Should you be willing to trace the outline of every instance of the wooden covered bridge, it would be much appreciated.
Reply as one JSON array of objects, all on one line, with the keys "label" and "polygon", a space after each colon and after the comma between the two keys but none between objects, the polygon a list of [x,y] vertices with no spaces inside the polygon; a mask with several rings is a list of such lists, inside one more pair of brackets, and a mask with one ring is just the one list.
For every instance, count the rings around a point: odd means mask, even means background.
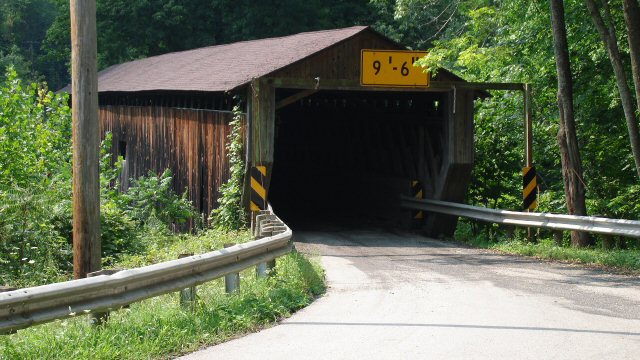
[{"label": "wooden covered bridge", "polygon": [[[170,167],[174,175],[174,187],[179,193],[188,190],[190,199],[200,211],[207,213],[215,208],[220,186],[230,176],[225,148],[233,106],[240,102],[245,118],[247,181],[252,167],[265,166],[265,184],[268,200],[283,219],[295,222],[329,214],[338,219],[381,221],[393,224],[407,224],[414,215],[399,209],[399,194],[411,194],[413,185],[430,198],[461,202],[469,182],[474,158],[473,137],[473,100],[483,94],[462,86],[463,80],[445,70],[439,71],[428,87],[361,86],[361,53],[363,49],[402,50],[407,49],[366,26],[302,33],[290,36],[241,42],[161,55],[109,67],[98,74],[101,133],[113,132],[113,156],[121,155],[125,160],[123,180],[140,176],[151,170],[158,172]],[[425,229],[433,235],[453,233],[456,219],[432,214],[424,222]]]}]

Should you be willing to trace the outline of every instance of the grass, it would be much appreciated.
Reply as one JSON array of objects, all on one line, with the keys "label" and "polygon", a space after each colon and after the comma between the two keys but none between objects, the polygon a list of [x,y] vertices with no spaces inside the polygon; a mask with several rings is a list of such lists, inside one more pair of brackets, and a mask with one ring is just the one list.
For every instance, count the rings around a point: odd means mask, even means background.
[{"label": "grass", "polygon": [[[231,295],[225,294],[223,279],[218,279],[197,288],[197,301],[194,309],[183,308],[179,304],[177,292],[132,304],[130,308],[112,312],[109,321],[99,326],[91,326],[86,315],[58,321],[18,331],[15,335],[0,336],[0,359],[146,359],[167,358],[195,350],[203,346],[219,343],[234,337],[269,325],[305,306],[325,290],[322,270],[318,264],[297,253],[292,253],[278,259],[275,274],[267,278],[257,279],[253,268],[241,272],[241,291]],[[242,242],[249,239],[248,233],[225,234],[210,232],[199,236],[181,236],[164,237],[151,247],[148,254],[124,257],[115,267],[127,268],[177,258],[178,253],[198,253],[221,247],[224,242]]]},{"label": "grass", "polygon": [[110,267],[117,268],[128,268],[139,267],[151,264],[177,259],[180,254],[198,254],[212,251],[222,249],[226,243],[232,244],[243,243],[251,240],[251,235],[249,231],[226,232],[210,229],[197,235],[183,234],[176,234],[161,232],[155,233],[149,233],[145,235],[144,252],[139,254],[124,254]]},{"label": "grass", "polygon": [[543,239],[536,243],[532,243],[521,240],[492,244],[492,248],[508,253],[547,259],[566,261],[601,266],[618,268],[623,270],[640,271],[640,251],[635,249],[625,250],[616,249],[614,250],[605,250],[593,248],[576,248],[560,246],[555,245],[551,239]]},{"label": "grass", "polygon": [[533,257],[541,259],[561,261],[599,266],[634,273],[640,272],[640,249],[617,249],[605,250],[599,247],[581,248],[575,248],[567,245],[563,246],[557,246],[551,238],[539,238],[536,243],[525,240],[524,235],[516,233],[511,240],[490,233],[482,232],[478,235],[472,235],[470,223],[460,221],[456,232],[455,239],[467,243],[475,247],[486,248],[495,250],[510,254]]}]

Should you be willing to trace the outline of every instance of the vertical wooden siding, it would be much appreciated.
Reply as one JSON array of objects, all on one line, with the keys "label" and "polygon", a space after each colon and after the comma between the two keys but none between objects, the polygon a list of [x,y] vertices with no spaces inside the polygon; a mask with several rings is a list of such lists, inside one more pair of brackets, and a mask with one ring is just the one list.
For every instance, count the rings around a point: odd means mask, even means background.
[{"label": "vertical wooden siding", "polygon": [[[160,173],[169,167],[173,174],[173,189],[180,194],[186,190],[195,208],[206,214],[216,207],[220,187],[229,177],[229,165],[226,148],[227,138],[231,130],[230,123],[232,116],[231,112],[166,107],[104,106],[100,108],[100,128],[103,139],[106,132],[113,133],[112,153],[116,159],[122,146],[126,142],[125,167],[122,171],[130,178],[137,178],[151,171]],[[124,188],[129,187],[125,181]]]}]

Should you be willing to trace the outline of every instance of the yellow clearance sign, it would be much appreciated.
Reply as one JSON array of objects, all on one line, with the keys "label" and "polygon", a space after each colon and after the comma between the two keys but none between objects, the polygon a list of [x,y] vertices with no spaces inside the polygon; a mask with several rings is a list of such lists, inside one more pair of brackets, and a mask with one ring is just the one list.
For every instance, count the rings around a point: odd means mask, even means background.
[{"label": "yellow clearance sign", "polygon": [[423,51],[371,50],[365,50],[363,49],[361,53],[361,86],[368,86],[407,87],[429,87],[429,74],[423,72],[423,67],[413,67],[414,62],[428,53]]}]

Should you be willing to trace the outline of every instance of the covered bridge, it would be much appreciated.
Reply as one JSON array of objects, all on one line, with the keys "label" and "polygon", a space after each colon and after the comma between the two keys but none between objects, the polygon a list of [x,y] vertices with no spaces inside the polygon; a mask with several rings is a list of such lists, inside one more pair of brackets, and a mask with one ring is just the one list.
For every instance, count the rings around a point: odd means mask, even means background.
[{"label": "covered bridge", "polygon": [[[125,160],[123,180],[145,174],[150,170],[158,172],[170,167],[174,175],[174,186],[178,193],[188,189],[190,199],[201,212],[208,213],[216,206],[220,186],[229,176],[226,146],[233,105],[240,103],[245,117],[247,185],[252,166],[266,167],[265,186],[268,198],[279,216],[296,224],[322,216],[328,220],[381,221],[395,225],[409,223],[413,215],[399,209],[399,194],[410,194],[412,185],[421,189],[426,197],[461,202],[469,182],[473,161],[473,102],[477,92],[454,86],[463,80],[442,69],[432,81],[440,86],[403,88],[360,85],[362,49],[394,50],[407,49],[364,25],[340,29],[302,33],[284,37],[248,41],[165,54],[109,67],[99,73],[100,132],[113,132],[113,156],[121,155]],[[434,214],[422,222],[433,235],[453,233],[456,219]]]}]

